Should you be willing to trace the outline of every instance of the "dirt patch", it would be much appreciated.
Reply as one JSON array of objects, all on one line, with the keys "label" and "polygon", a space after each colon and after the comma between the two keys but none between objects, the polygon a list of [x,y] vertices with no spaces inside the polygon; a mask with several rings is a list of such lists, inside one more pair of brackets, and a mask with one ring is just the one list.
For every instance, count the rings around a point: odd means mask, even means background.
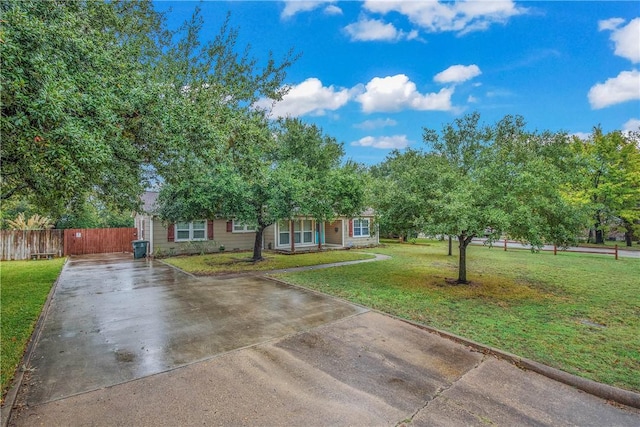
[{"label": "dirt patch", "polygon": [[462,286],[473,287],[478,287],[483,286],[481,282],[474,281],[460,282],[456,279],[452,278],[444,278],[445,283],[448,285]]}]

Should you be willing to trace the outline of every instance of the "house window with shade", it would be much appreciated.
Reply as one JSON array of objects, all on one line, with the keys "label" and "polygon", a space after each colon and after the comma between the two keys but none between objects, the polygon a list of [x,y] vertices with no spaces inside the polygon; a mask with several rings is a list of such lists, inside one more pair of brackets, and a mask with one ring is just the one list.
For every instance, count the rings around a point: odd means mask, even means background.
[{"label": "house window with shade", "polygon": [[190,241],[207,240],[207,220],[195,220],[197,221],[185,222],[177,222],[175,225],[175,242],[186,241]]}]

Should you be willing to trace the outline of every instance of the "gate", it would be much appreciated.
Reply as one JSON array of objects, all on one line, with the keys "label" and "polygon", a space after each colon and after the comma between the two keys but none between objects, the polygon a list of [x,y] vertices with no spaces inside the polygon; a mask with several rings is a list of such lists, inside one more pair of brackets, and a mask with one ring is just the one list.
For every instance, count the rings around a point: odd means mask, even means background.
[{"label": "gate", "polygon": [[132,241],[137,239],[137,232],[136,228],[104,228],[100,229],[64,229],[64,255],[79,255],[88,254],[107,253],[128,252],[132,252]]}]

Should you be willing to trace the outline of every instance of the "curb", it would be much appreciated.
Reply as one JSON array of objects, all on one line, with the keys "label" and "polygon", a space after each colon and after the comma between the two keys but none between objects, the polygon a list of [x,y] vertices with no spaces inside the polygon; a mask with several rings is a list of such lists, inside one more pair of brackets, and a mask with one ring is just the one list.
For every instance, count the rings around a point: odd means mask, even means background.
[{"label": "curb", "polygon": [[509,362],[521,369],[528,370],[573,387],[600,398],[640,410],[640,394],[632,391],[622,389],[578,376],[540,363],[529,359],[525,358],[491,347],[476,342],[454,334],[439,330],[438,329],[385,313],[380,313],[396,319],[442,337],[469,347],[479,352],[490,355]]},{"label": "curb", "polygon": [[66,267],[70,258],[66,257],[65,261],[51,288],[39,317],[25,351],[20,361],[18,369],[7,394],[0,414],[2,427],[7,427],[17,398],[18,392],[22,384],[25,370],[21,367],[28,367],[35,344],[37,342],[44,324],[44,320],[48,314],[52,299],[59,282],[62,272]]},{"label": "curb", "polygon": [[266,279],[327,296],[403,322],[473,349],[475,351],[507,361],[521,369],[531,371],[565,384],[600,398],[636,409],[640,409],[640,394],[584,378],[540,363],[496,348],[490,347],[454,334],[374,309],[331,295],[283,280],[283,279],[267,276]]},{"label": "curb", "polygon": [[[476,351],[505,360],[522,369],[531,371],[578,389],[600,398],[634,408],[640,409],[640,394],[584,378],[540,363],[496,348],[490,347],[454,334],[406,319],[402,318],[351,302],[345,299],[329,295],[346,302],[398,320],[450,340],[472,348]],[[327,295],[321,292],[303,287],[278,278],[268,277],[270,279],[292,286]]]}]

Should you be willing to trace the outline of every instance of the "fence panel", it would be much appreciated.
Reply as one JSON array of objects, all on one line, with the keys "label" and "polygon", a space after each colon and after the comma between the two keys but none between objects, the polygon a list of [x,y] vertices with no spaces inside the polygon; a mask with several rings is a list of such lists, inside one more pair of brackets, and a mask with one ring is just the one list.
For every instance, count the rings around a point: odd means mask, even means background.
[{"label": "fence panel", "polygon": [[132,252],[132,240],[137,240],[137,232],[136,228],[104,228],[100,229],[68,229],[64,230],[64,255],[75,255],[105,253],[128,252]]},{"label": "fence panel", "polygon": [[0,230],[0,259],[4,261],[7,260],[25,260],[30,259],[33,254],[53,254],[58,257],[63,255],[64,241],[64,235],[63,230]]}]

